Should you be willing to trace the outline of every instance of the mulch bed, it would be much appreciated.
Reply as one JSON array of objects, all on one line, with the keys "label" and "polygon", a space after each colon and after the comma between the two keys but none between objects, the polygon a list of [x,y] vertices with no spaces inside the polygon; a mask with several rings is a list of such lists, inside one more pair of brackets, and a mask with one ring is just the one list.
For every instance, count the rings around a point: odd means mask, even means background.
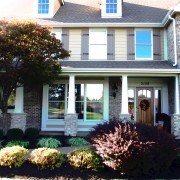
[{"label": "mulch bed", "polygon": [[22,167],[16,168],[14,168],[0,167],[0,177],[4,177],[14,179],[12,178],[19,179],[69,179],[120,179],[125,178],[132,179],[147,179],[151,178],[166,179],[179,179],[180,177],[180,167],[174,165],[168,170],[167,171],[155,176],[149,177],[133,177],[122,175],[116,171],[114,171],[106,167],[103,171],[98,172],[94,172],[90,170],[85,170],[73,169],[70,165],[66,164],[65,164],[61,167],[57,169],[53,170],[45,169],[47,170],[38,170],[37,166],[30,164],[27,161]]}]

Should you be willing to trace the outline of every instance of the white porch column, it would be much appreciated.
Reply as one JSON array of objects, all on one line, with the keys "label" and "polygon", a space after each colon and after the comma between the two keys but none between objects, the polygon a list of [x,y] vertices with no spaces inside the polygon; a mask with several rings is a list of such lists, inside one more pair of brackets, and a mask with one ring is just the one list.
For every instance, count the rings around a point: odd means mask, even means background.
[{"label": "white porch column", "polygon": [[65,129],[64,131],[65,135],[70,136],[68,135],[75,136],[76,136],[78,128],[77,126],[78,124],[78,119],[77,115],[75,111],[75,77],[74,75],[70,75],[69,78],[69,95],[68,104],[67,113],[66,113],[64,118],[65,122]]},{"label": "white porch column", "polygon": [[75,76],[74,75],[70,75],[69,78],[69,92],[68,107],[68,112],[67,110],[68,115],[70,113],[74,114],[75,112],[76,114],[75,109]]},{"label": "white porch column", "polygon": [[121,106],[121,112],[119,116],[120,121],[127,122],[125,121],[130,121],[130,118],[131,116],[128,111],[128,82],[127,75],[122,75],[122,91]]},{"label": "white porch column", "polygon": [[178,74],[175,78],[175,114],[179,114],[180,112],[179,107],[180,109],[179,102],[179,79]]},{"label": "white porch column", "polygon": [[123,75],[122,78],[122,97],[121,110],[121,114],[129,114],[128,109],[128,84],[127,75]]},{"label": "white porch column", "polygon": [[23,130],[24,131],[25,131],[26,125],[26,113],[24,113],[24,89],[23,87],[19,87],[17,88],[16,89],[16,95],[15,106],[14,113],[11,114],[11,123],[10,128],[19,128]]},{"label": "white porch column", "polygon": [[16,89],[16,95],[15,106],[14,113],[23,113],[24,112],[23,108],[24,102],[24,88],[23,87],[19,87],[17,88]]}]

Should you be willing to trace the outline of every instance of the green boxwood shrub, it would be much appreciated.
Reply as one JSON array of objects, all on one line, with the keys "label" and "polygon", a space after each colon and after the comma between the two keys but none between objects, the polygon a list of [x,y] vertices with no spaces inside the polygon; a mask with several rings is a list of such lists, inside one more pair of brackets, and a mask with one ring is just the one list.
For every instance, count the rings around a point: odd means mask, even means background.
[{"label": "green boxwood shrub", "polygon": [[87,148],[83,148],[83,149],[76,150],[71,153],[70,153],[67,155],[68,161],[70,164],[72,166],[76,168],[83,169],[81,168],[86,169],[90,169],[96,171],[101,170],[103,168],[102,159],[95,153],[96,152],[92,150]]},{"label": "green boxwood shrub", "polygon": [[12,140],[14,141],[9,141],[6,145],[6,147],[19,146],[26,148],[29,146],[29,141],[24,141],[16,140]]},{"label": "green boxwood shrub", "polygon": [[36,128],[30,127],[32,128],[27,128],[25,131],[25,137],[29,139],[35,139],[39,137],[39,130]]},{"label": "green boxwood shrub", "polygon": [[19,167],[23,164],[26,159],[28,152],[28,150],[22,147],[18,146],[14,146],[12,147],[6,147],[1,149],[0,152],[0,166],[6,166],[10,167],[10,168],[14,166],[15,167]]},{"label": "green boxwood shrub", "polygon": [[7,135],[6,135],[9,140],[21,140],[22,139],[24,134],[23,132],[24,131],[18,128],[11,128],[13,129],[9,129],[7,132]]},{"label": "green boxwood shrub", "polygon": [[39,140],[37,145],[40,147],[55,148],[57,148],[62,145],[60,141],[55,138],[49,137],[51,138],[42,138]]},{"label": "green boxwood shrub", "polygon": [[55,168],[59,168],[65,160],[65,159],[62,153],[55,149],[45,148],[39,148],[34,150],[30,153],[29,162],[36,165],[41,169],[45,169],[50,168],[52,171]]},{"label": "green boxwood shrub", "polygon": [[97,154],[98,154],[102,157],[104,164],[114,169],[129,175],[137,176],[141,175],[146,176],[150,176],[165,170],[169,168],[176,156],[176,146],[174,137],[164,131],[159,130],[155,127],[142,124],[123,123],[119,121],[114,120],[100,124],[94,127],[94,130],[90,132],[89,138],[91,139],[93,145],[96,149]]},{"label": "green boxwood shrub", "polygon": [[69,139],[68,138],[67,142],[69,145],[74,146],[83,146],[91,144],[83,138],[81,137],[73,137]]}]

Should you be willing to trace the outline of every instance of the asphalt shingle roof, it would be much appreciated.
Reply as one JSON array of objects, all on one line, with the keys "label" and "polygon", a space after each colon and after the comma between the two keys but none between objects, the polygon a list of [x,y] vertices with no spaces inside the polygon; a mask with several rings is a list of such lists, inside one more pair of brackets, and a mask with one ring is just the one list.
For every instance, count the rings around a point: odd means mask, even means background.
[{"label": "asphalt shingle roof", "polygon": [[98,5],[99,0],[65,0],[65,5],[60,8],[52,19],[41,19],[40,21],[48,22],[53,21],[53,22],[74,23],[161,23],[164,18],[169,10],[177,4],[179,0],[124,0],[123,5],[123,17],[121,18],[101,18],[101,11],[99,3]]},{"label": "asphalt shingle roof", "polygon": [[134,69],[138,68],[141,69],[176,69],[179,67],[173,67],[171,63],[167,61],[89,61],[68,61],[64,60],[61,62],[62,66],[62,67],[71,68],[80,68],[84,69],[89,68],[99,69],[104,68],[111,68]]}]

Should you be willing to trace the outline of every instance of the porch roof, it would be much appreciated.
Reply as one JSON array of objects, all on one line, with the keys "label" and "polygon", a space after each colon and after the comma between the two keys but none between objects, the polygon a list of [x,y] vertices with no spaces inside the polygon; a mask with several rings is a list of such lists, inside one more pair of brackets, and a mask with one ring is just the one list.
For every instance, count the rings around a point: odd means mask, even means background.
[{"label": "porch roof", "polygon": [[168,61],[137,61],[133,60],[121,61],[113,61],[115,60],[109,61],[98,61],[88,60],[74,61],[65,60],[61,61],[62,68],[74,69],[78,68],[79,69],[87,69],[91,68],[96,69],[119,69],[137,69],[141,70],[148,69],[166,70],[173,70],[177,71],[179,69],[180,72],[180,67],[173,67],[173,65]]}]

